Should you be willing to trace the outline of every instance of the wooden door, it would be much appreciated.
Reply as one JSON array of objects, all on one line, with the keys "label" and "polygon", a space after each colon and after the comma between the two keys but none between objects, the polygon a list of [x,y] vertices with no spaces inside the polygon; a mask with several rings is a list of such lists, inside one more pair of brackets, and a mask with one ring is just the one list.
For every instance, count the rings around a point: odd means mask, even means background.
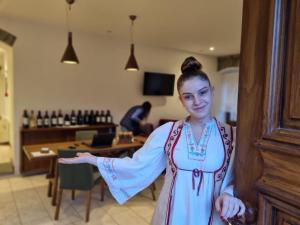
[{"label": "wooden door", "polygon": [[278,224],[293,225],[300,224],[300,0],[244,0],[243,13],[241,55],[239,89],[237,134],[236,179],[236,189],[237,195],[258,209],[258,224]]}]

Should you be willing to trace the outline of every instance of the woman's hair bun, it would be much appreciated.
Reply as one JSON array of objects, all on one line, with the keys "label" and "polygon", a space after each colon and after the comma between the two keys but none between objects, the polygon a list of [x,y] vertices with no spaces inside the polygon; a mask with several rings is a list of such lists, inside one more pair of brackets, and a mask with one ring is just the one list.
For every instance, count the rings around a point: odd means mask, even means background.
[{"label": "woman's hair bun", "polygon": [[186,58],[182,64],[181,67],[181,71],[182,73],[191,72],[196,72],[201,70],[202,66],[200,62],[195,58],[191,56],[187,58]]}]

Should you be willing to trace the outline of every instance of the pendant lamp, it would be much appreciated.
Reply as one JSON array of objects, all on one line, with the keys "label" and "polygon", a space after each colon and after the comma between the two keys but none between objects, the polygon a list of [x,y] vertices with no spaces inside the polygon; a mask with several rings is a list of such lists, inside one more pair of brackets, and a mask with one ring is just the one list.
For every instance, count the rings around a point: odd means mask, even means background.
[{"label": "pendant lamp", "polygon": [[129,17],[131,21],[131,40],[130,51],[130,55],[128,61],[126,65],[125,70],[130,71],[138,71],[139,69],[134,53],[134,49],[133,32],[134,21],[137,17],[134,15],[130,15]]},{"label": "pendant lamp", "polygon": [[69,64],[79,64],[79,60],[78,59],[72,43],[72,33],[69,28],[68,11],[71,11],[71,5],[76,1],[74,0],[66,0],[67,4],[69,4],[69,6],[66,12],[67,25],[68,31],[68,43],[65,51],[61,60],[62,63]]}]

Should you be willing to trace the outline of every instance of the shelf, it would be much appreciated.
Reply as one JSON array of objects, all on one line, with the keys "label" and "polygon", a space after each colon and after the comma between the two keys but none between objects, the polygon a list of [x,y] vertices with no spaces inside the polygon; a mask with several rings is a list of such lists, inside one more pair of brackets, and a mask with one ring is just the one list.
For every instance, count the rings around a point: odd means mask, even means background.
[{"label": "shelf", "polygon": [[114,128],[118,126],[119,125],[113,124],[100,124],[98,125],[75,125],[59,127],[35,128],[21,128],[21,132],[36,132],[51,131],[76,130],[95,130],[103,128]]}]

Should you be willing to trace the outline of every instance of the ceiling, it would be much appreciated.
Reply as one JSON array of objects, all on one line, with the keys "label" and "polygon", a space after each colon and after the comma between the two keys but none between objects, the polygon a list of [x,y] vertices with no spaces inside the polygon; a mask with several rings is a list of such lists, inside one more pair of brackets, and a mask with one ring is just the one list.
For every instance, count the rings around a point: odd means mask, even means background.
[{"label": "ceiling", "polygon": [[[77,31],[86,32],[123,40],[130,42],[130,21],[128,16],[132,14],[137,15],[134,28],[134,39],[137,46],[140,44],[175,49],[191,52],[210,55],[219,56],[239,53],[240,47],[242,12],[242,0],[76,0],[75,4],[73,4],[70,16],[70,26],[73,31]],[[66,27],[66,0],[0,0],[0,16],[10,17],[30,22],[35,22],[62,27]],[[208,51],[211,46],[215,47],[215,51]]]}]

